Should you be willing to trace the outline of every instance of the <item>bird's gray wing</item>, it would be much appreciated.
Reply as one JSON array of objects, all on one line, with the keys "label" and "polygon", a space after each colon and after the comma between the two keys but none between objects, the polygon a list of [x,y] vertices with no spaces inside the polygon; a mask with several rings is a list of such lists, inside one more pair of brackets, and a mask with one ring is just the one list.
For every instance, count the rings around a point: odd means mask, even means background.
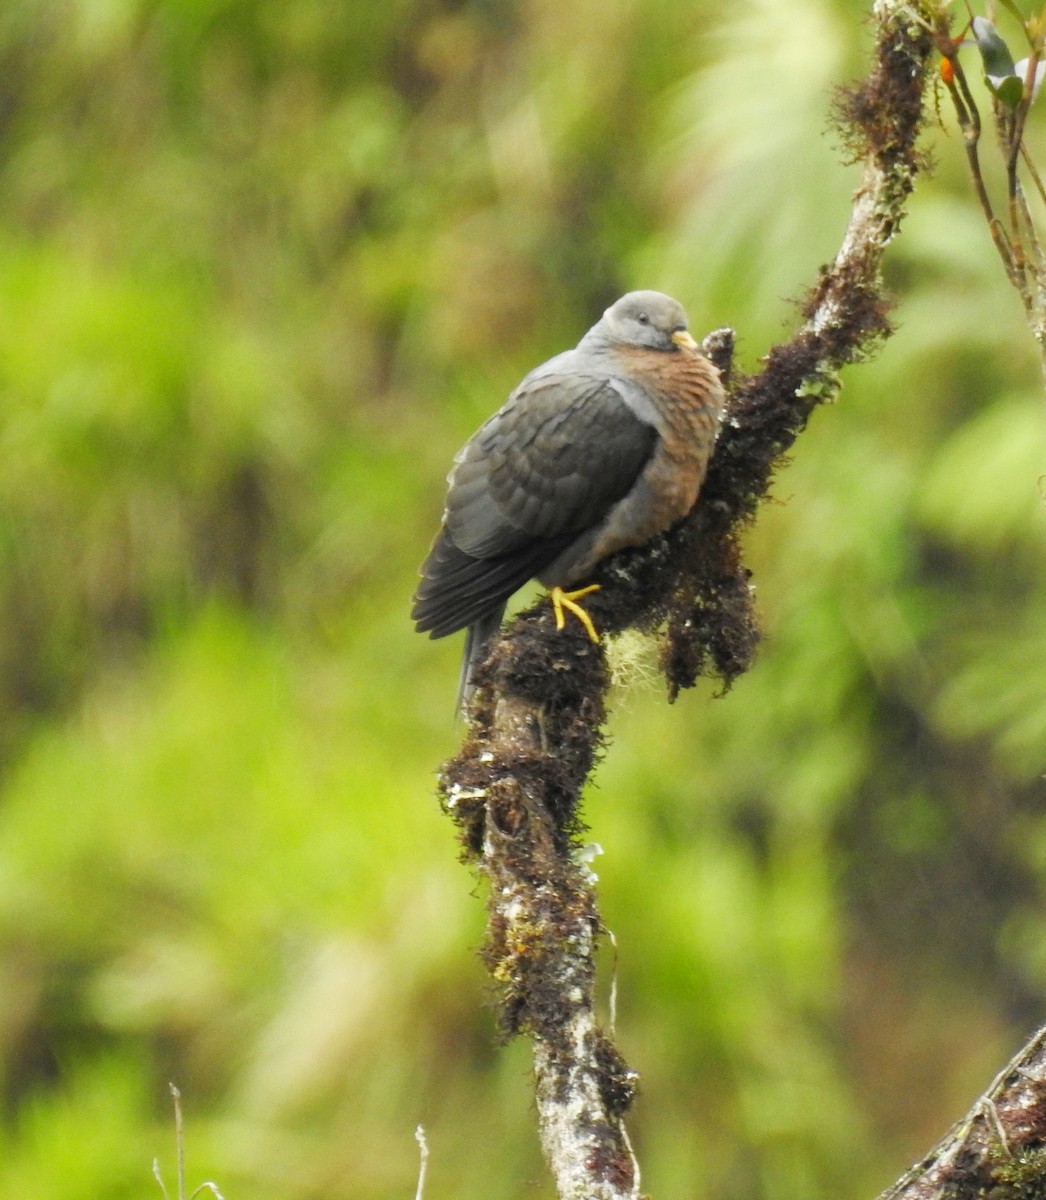
[{"label": "bird's gray wing", "polygon": [[655,447],[656,430],[636,416],[609,377],[577,373],[537,377],[520,386],[501,410],[477,433],[460,454],[448,495],[445,523],[455,545],[469,556],[483,558],[503,556],[531,543],[592,528],[630,490]]},{"label": "bird's gray wing", "polygon": [[583,532],[598,524],[614,505],[630,491],[654,449],[658,434],[625,403],[610,377],[583,373],[540,374],[531,375],[464,448],[452,473],[443,527],[423,568],[413,612],[418,629],[439,637],[471,624],[500,607],[522,584],[542,571]]}]

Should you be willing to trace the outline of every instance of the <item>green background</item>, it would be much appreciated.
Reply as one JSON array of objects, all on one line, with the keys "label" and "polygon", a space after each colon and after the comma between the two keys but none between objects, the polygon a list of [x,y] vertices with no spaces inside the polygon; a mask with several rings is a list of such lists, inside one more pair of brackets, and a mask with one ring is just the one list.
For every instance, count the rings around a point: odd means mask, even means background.
[{"label": "green background", "polygon": [[[434,798],[435,772],[461,738],[451,714],[461,639],[432,643],[410,630],[408,600],[438,518],[452,454],[531,366],[575,341],[615,296],[637,285],[670,291],[687,305],[695,332],[731,323],[748,369],[796,323],[796,300],[837,248],[858,174],[829,128],[832,86],[862,73],[871,38],[866,5],[852,0],[443,2],[432,0],[6,0],[0,17],[0,1194],[61,1200],[155,1196],[154,1156],[174,1188],[173,1080],[184,1093],[190,1183],[214,1178],[228,1200],[412,1196],[420,1121],[431,1145],[427,1200],[550,1196],[535,1132],[525,1043],[500,1047],[482,964],[483,897]],[[586,800],[605,917],[616,938],[617,1037],[643,1084],[631,1126],[647,1192],[756,1200],[870,1197],[956,1120],[1046,1011],[1046,564],[1046,413],[1035,351],[972,198],[959,134],[932,121],[924,142],[936,161],[887,260],[899,330],[874,362],[848,369],[839,403],[816,412],[746,542],[767,636],[754,670],[723,700],[704,687],[667,706],[648,646],[620,645],[608,753]]]}]

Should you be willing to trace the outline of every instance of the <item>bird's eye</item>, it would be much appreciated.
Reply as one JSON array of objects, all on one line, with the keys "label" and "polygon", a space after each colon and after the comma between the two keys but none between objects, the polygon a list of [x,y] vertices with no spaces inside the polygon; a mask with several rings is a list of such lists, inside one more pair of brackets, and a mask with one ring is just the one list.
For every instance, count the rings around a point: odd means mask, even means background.
[{"label": "bird's eye", "polygon": [[637,320],[640,324],[645,325],[649,325],[650,321],[649,315],[644,312],[640,312],[637,316]]}]

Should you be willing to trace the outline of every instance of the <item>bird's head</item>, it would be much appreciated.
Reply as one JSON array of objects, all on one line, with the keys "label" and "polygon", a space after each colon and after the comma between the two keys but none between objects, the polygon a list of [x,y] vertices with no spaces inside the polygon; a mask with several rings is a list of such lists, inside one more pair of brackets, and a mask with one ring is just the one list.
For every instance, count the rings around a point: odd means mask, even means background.
[{"label": "bird's head", "polygon": [[696,350],[696,343],[688,331],[688,318],[681,304],[666,294],[655,291],[644,290],[627,293],[608,308],[592,332],[599,331],[607,341],[621,345],[644,347],[664,351],[672,351],[682,347]]}]

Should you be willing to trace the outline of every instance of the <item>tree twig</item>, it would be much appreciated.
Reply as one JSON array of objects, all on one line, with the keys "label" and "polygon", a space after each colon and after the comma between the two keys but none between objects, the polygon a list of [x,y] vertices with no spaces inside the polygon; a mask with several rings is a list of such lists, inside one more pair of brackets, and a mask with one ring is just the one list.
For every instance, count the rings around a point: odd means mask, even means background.
[{"label": "tree twig", "polygon": [[937,48],[947,62],[945,81],[964,139],[971,181],[994,244],[1010,282],[1020,296],[1029,328],[1038,343],[1042,370],[1046,378],[1046,259],[1018,170],[1023,163],[1041,200],[1046,201],[1043,183],[1023,140],[1029,110],[1035,99],[1043,48],[1043,31],[1037,18],[1025,21],[1014,4],[1004,4],[1019,23],[1031,50],[1021,79],[1021,95],[1016,101],[994,84],[992,105],[995,130],[1006,178],[1007,228],[995,214],[981,166],[979,145],[982,129],[980,115],[958,56],[959,40],[951,38],[942,22],[936,23],[934,35]]}]

